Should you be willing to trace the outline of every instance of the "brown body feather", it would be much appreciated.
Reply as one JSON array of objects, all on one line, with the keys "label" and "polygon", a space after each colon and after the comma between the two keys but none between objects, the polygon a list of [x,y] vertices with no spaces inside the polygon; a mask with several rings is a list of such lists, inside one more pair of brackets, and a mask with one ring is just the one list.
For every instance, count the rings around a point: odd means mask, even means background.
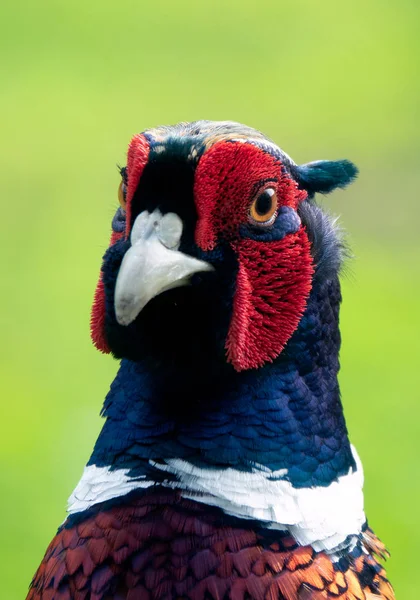
[{"label": "brown body feather", "polygon": [[350,562],[350,567],[345,571],[338,570],[327,554],[315,552],[310,546],[301,547],[287,534],[280,532],[269,537],[263,533],[246,527],[247,522],[233,522],[218,511],[197,502],[181,499],[176,492],[164,492],[131,497],[129,502],[100,510],[69,526],[65,523],[51,543],[32,582],[28,600],[157,600],[180,598],[194,600],[323,600],[328,599],[351,600],[394,600],[393,590],[375,556],[384,556],[386,551],[381,543],[369,529],[364,533],[363,542],[366,552]]}]

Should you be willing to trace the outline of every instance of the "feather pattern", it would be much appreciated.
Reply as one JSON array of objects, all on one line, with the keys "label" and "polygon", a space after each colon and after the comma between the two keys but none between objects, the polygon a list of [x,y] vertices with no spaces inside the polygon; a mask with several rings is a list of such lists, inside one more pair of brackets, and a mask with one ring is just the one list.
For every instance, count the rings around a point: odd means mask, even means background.
[{"label": "feather pattern", "polygon": [[288,532],[270,532],[259,527],[247,528],[242,521],[228,517],[219,510],[182,498],[175,492],[156,491],[141,496],[131,495],[119,505],[108,507],[102,504],[96,512],[86,514],[79,520],[70,518],[61,528],[49,547],[32,584],[28,600],[106,600],[110,599],[145,600],[160,600],[178,598],[197,600],[265,600],[269,598],[284,600],[320,599],[359,600],[395,600],[382,568],[373,555],[383,550],[370,530],[366,529],[347,560],[342,563],[334,563],[327,554],[315,551],[311,545],[299,545]]},{"label": "feather pattern", "polygon": [[[207,505],[221,508],[226,514],[262,522],[269,529],[288,530],[300,545],[311,544],[315,550],[333,552],[337,547],[350,545],[353,537],[359,535],[366,520],[363,508],[363,472],[361,463],[353,447],[356,467],[327,486],[295,488],[285,478],[287,470],[272,471],[262,468],[254,468],[250,471],[241,471],[230,468],[221,469],[205,467],[201,468],[181,459],[169,459],[157,462],[150,461],[154,468],[169,474],[175,478],[162,481],[160,485],[181,491],[182,497],[194,499]],[[73,514],[86,510],[99,503],[126,495],[132,491],[151,487],[157,483],[144,475],[131,477],[129,469],[110,470],[104,467],[87,466],[82,478],[69,500],[68,513]]]}]

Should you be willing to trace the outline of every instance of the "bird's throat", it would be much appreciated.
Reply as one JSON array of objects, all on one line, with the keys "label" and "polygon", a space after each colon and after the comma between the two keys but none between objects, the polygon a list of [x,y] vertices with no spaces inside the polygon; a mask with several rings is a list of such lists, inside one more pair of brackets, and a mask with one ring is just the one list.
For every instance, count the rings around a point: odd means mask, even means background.
[{"label": "bird's throat", "polygon": [[217,360],[209,364],[183,365],[181,356],[175,364],[163,364],[153,360],[134,361],[124,360],[105,402],[103,413],[106,421],[84,473],[69,502],[70,514],[83,512],[107,502],[118,502],[129,493],[147,494],[156,486],[180,491],[181,495],[220,509],[227,515],[260,522],[264,528],[290,531],[299,543],[332,553],[356,543],[365,523],[363,507],[363,472],[356,452],[349,443],[340,400],[337,378],[340,339],[338,329],[339,286],[336,280],[313,288],[308,307],[296,332],[279,358],[258,371],[236,372],[232,369],[221,368]]},{"label": "bird's throat", "polygon": [[124,360],[105,402],[103,413],[106,421],[89,463],[100,467],[107,466],[140,469],[150,460],[185,459],[196,465],[213,465],[247,469],[257,464],[274,471],[287,469],[287,479],[295,486],[328,485],[355,465],[348,438],[341,404],[337,376],[339,367],[338,356],[340,341],[338,326],[338,313],[340,298],[339,284],[336,280],[314,286],[304,315],[297,330],[278,359],[261,369],[238,373],[218,360],[202,362],[198,355],[196,363],[183,364],[182,358],[165,364],[154,359],[137,362]]}]

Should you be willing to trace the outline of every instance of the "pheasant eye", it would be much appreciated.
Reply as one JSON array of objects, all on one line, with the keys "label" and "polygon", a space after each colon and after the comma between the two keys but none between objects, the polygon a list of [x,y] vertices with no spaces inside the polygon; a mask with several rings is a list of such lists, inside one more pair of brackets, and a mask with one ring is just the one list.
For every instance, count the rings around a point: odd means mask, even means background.
[{"label": "pheasant eye", "polygon": [[118,188],[118,199],[121,206],[124,210],[126,207],[126,190],[127,192],[125,181],[121,181]]},{"label": "pheasant eye", "polygon": [[272,223],[276,216],[278,205],[278,200],[276,192],[273,188],[267,188],[258,194],[254,199],[250,207],[249,214],[250,223],[267,225]]}]

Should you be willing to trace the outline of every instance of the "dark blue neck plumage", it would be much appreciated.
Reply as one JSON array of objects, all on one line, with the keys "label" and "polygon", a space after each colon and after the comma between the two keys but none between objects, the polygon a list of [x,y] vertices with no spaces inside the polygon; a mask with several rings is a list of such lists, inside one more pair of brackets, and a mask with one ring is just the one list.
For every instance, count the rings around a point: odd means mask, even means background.
[{"label": "dark blue neck plumage", "polygon": [[181,359],[174,364],[163,365],[155,360],[136,362],[124,360],[107,396],[103,411],[106,421],[88,464],[130,469],[132,474],[145,474],[158,482],[162,475],[149,465],[149,459],[182,458],[197,465],[212,467],[230,466],[242,470],[250,469],[257,464],[273,470],[288,469],[287,477],[295,487],[328,485],[340,475],[345,474],[354,463],[348,439],[341,403],[338,382],[340,336],[338,325],[339,304],[341,299],[338,278],[322,282],[315,281],[305,313],[297,330],[278,359],[260,370],[237,373],[217,360],[183,365]]}]

